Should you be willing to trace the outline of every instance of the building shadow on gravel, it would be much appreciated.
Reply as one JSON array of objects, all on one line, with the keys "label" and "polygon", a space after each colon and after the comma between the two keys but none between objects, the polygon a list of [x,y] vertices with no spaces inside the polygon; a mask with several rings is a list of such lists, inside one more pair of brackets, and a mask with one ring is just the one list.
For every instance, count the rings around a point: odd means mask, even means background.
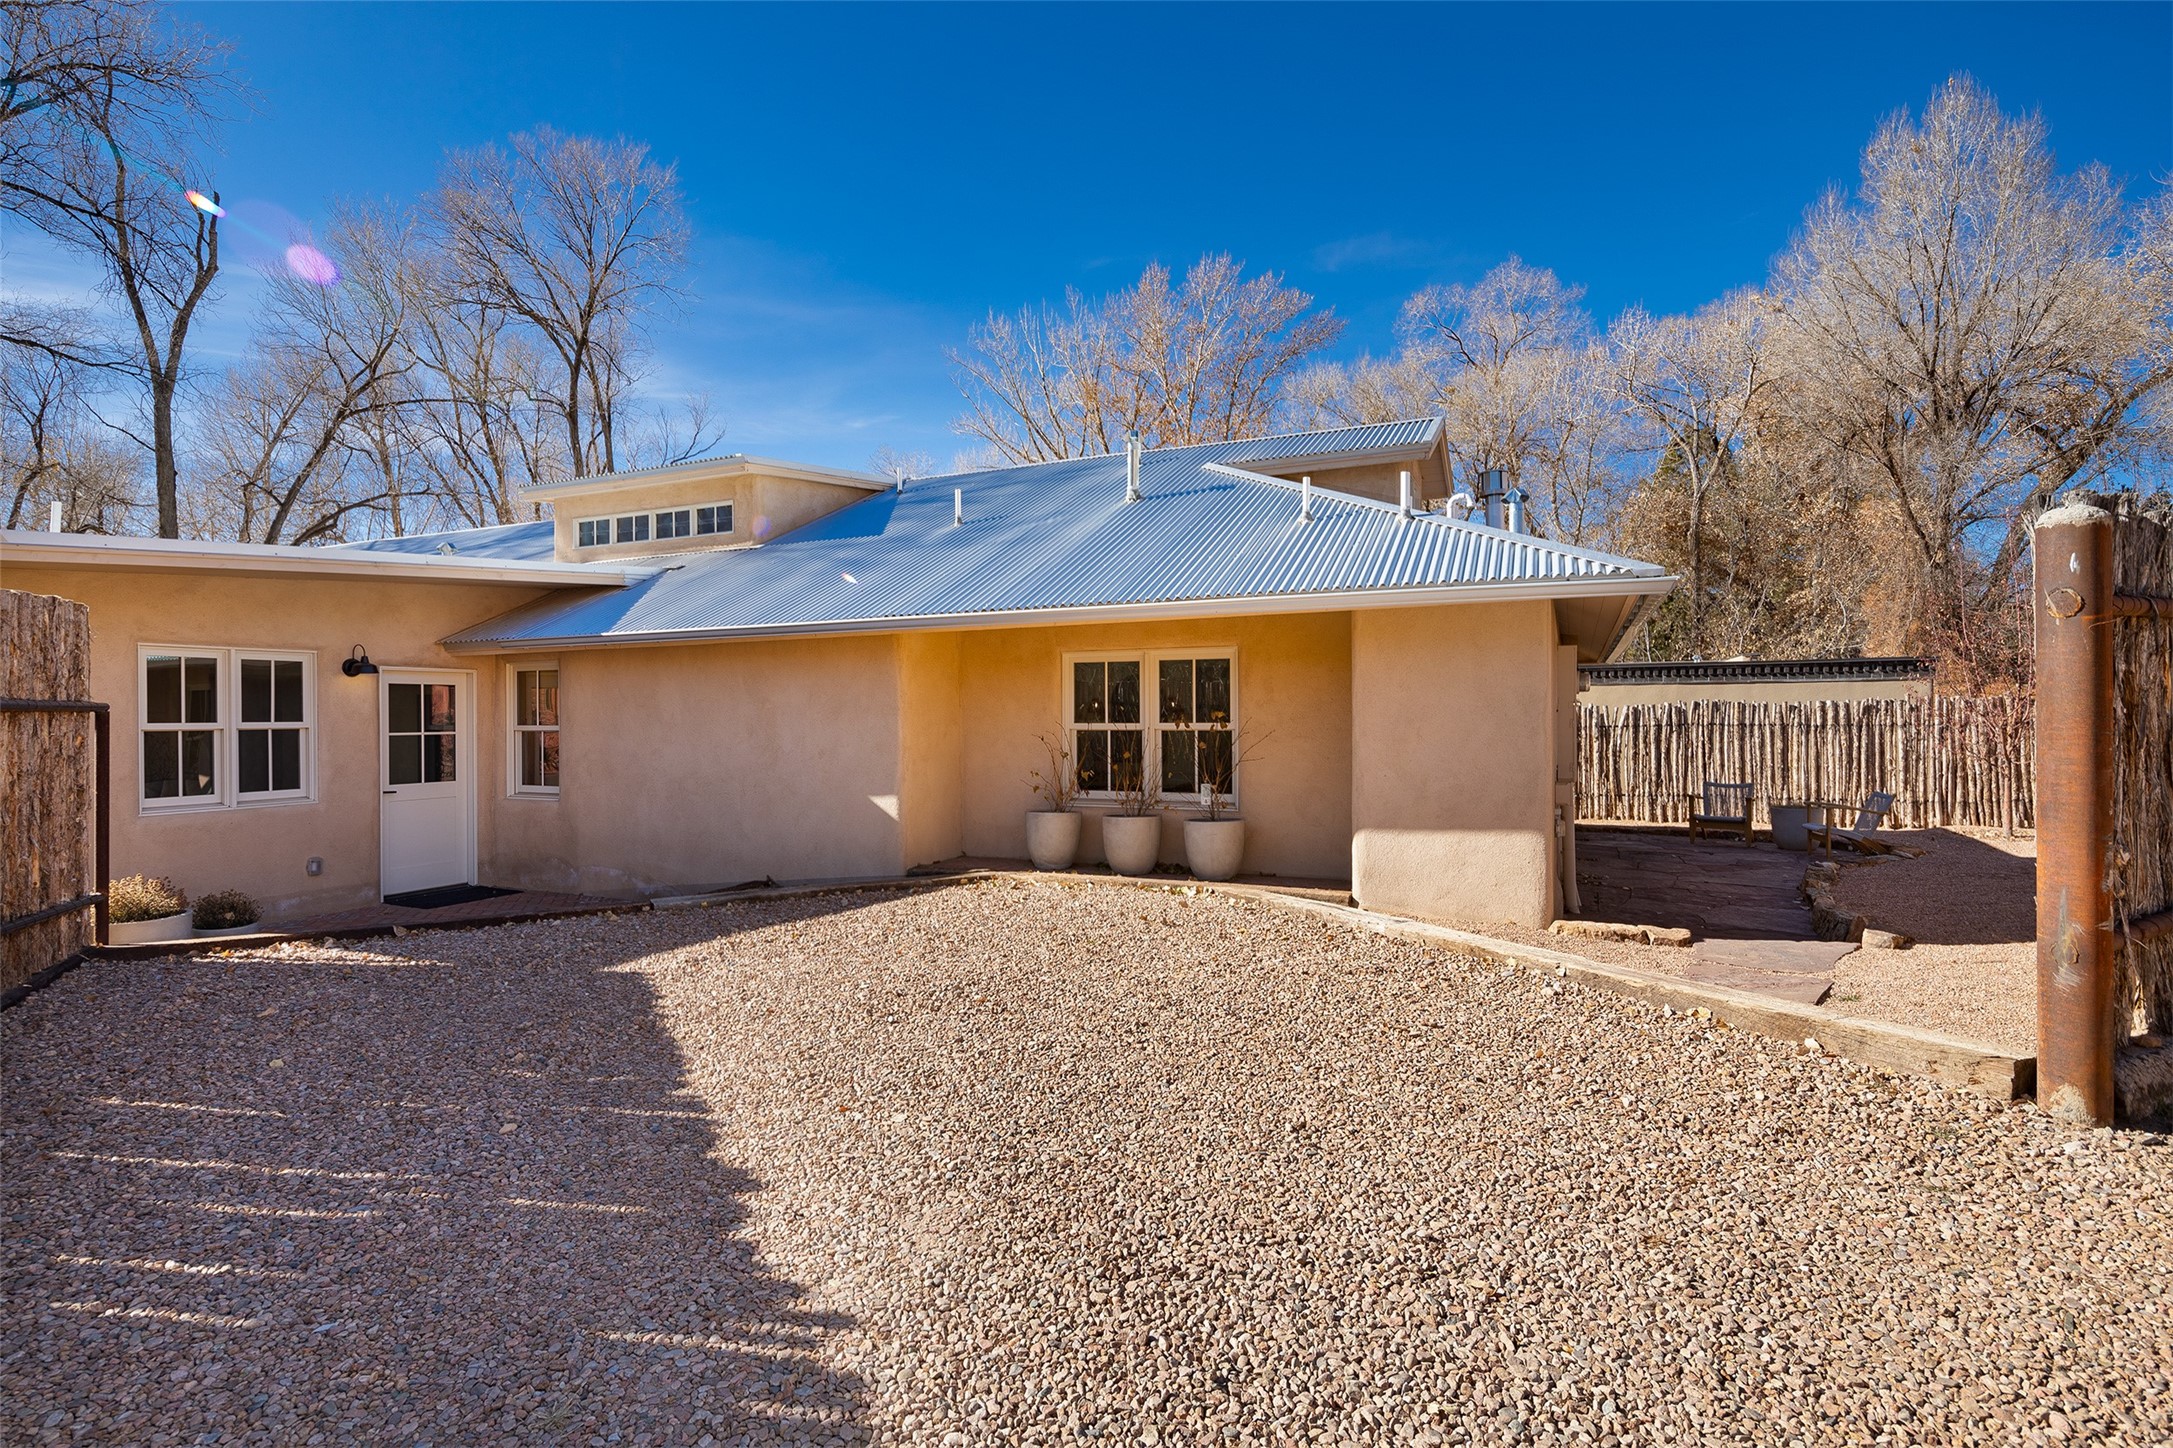
[{"label": "building shadow on gravel", "polygon": [[1839,886],[1843,900],[1880,928],[1899,931],[1924,944],[1983,945],[2026,943],[2036,940],[2036,860],[2030,856],[2011,853],[1984,839],[1945,828],[1894,833],[1894,841],[1927,851],[1920,856],[1876,857],[1866,864],[1848,863]]},{"label": "building shadow on gravel", "polygon": [[[808,1309],[803,1289],[765,1269],[746,1229],[754,1176],[720,1159],[720,1135],[657,1014],[651,984],[588,928],[571,951],[540,929],[420,938],[410,960],[343,952],[327,964],[268,959],[146,963],[84,971],[9,1022],[10,1077],[31,1083],[7,1149],[7,1225],[19,1271],[11,1295],[7,1423],[63,1441],[134,1441],[154,1420],[171,1440],[379,1442],[670,1443],[864,1440],[865,1384],[824,1366],[817,1348],[850,1321]],[[689,912],[689,939],[732,922]]]}]

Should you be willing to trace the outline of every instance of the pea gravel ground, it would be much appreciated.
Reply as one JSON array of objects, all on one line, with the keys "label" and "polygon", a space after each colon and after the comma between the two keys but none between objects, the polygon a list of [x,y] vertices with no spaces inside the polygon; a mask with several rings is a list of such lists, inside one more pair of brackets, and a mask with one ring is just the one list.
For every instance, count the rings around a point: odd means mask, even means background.
[{"label": "pea gravel ground", "polygon": [[1433,1443],[2162,1443],[2173,1437],[2172,1154],[2156,1136],[2072,1133],[2039,1116],[1593,992],[1223,897],[999,881],[911,894],[833,896],[78,971],[5,1016],[5,1301],[0,1306],[0,1439],[37,1443]]}]

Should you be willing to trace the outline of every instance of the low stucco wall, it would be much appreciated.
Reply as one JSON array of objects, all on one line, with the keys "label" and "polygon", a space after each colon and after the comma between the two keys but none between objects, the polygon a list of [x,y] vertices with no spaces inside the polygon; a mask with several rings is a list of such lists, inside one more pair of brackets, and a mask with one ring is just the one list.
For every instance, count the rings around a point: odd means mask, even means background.
[{"label": "low stucco wall", "polygon": [[1354,614],[1352,628],[1352,875],[1354,896],[1366,908],[1458,921],[1545,925],[1556,915],[1554,806],[1557,735],[1554,722],[1557,632],[1552,604],[1536,602],[1367,611]]},{"label": "low stucco wall", "polygon": [[[1351,615],[1339,612],[1155,623],[973,631],[959,634],[960,740],[964,755],[961,836],[966,855],[1024,858],[1026,812],[1036,807],[1028,775],[1045,764],[1039,736],[1062,728],[1063,657],[1068,651],[1235,649],[1239,720],[1258,746],[1239,776],[1240,812],[1247,822],[1244,871],[1294,877],[1343,879],[1350,869]],[[1102,860],[1098,807],[1087,807],[1080,859],[1090,863]],[[1165,815],[1162,859],[1182,863],[1182,812]]]},{"label": "low stucco wall", "polygon": [[[243,889],[276,919],[377,903],[379,871],[378,681],[345,677],[338,666],[358,642],[380,665],[474,670],[478,856],[486,875],[497,839],[503,778],[504,691],[488,660],[456,657],[437,647],[437,639],[538,597],[535,587],[346,580],[40,567],[9,564],[8,587],[74,598],[90,606],[92,695],[112,709],[112,869],[115,877],[138,873],[169,876],[195,897],[221,889]],[[316,652],[316,799],[245,807],[146,813],[141,806],[137,657],[140,643]],[[325,861],[322,876],[307,876],[304,863],[313,855]]]}]

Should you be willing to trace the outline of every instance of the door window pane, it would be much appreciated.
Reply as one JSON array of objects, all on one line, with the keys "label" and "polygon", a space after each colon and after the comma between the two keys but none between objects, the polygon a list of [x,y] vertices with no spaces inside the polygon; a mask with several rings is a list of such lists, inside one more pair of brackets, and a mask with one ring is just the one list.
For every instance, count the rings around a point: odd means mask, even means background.
[{"label": "door window pane", "polygon": [[145,720],[150,723],[182,723],[181,704],[181,659],[177,656],[153,656],[145,660]]},{"label": "door window pane", "polygon": [[387,686],[388,732],[412,734],[420,732],[422,725],[421,686],[414,684],[392,684]]},{"label": "door window pane", "polygon": [[422,737],[423,755],[423,782],[446,782],[455,780],[455,735],[432,733]]},{"label": "door window pane", "polygon": [[451,730],[455,725],[454,711],[455,695],[455,685],[432,684],[425,688],[425,728],[432,731]]},{"label": "door window pane", "polygon": [[[146,732],[143,737],[143,797],[147,799],[178,798],[180,793],[180,759],[178,734],[170,731]],[[178,682],[178,661],[175,661],[175,677]]]},{"label": "door window pane", "polygon": [[387,743],[387,784],[397,786],[422,782],[422,737],[417,734],[396,735],[389,736]]}]

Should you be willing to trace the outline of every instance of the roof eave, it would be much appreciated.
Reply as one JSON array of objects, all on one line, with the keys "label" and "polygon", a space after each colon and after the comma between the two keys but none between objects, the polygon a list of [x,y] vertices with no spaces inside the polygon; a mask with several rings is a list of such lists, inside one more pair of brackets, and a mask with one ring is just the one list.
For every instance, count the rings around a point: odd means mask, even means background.
[{"label": "roof eave", "polygon": [[304,575],[321,578],[426,580],[435,582],[614,588],[654,575],[656,568],[599,568],[595,565],[490,560],[384,552],[378,553],[280,545],[233,544],[0,530],[0,559],[18,565],[163,572],[220,572],[248,576]]},{"label": "roof eave", "polygon": [[596,647],[687,644],[784,637],[809,638],[885,633],[1269,615],[1587,597],[1635,597],[1670,591],[1679,580],[1671,576],[1631,575],[1590,578],[1529,580],[1512,583],[1376,588],[1203,600],[1183,600],[753,626],[736,628],[565,635],[517,639],[466,639],[457,633],[440,642],[448,651],[463,654],[520,653]]}]

